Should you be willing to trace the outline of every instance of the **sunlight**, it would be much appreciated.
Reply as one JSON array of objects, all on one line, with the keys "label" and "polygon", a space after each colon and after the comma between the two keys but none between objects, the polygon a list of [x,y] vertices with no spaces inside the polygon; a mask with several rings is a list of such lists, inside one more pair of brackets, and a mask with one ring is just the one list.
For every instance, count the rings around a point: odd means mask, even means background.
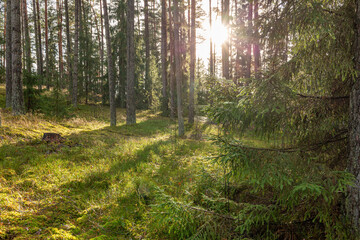
[{"label": "sunlight", "polygon": [[221,46],[228,38],[228,29],[222,24],[218,21],[215,21],[213,24],[212,29],[208,32],[210,32],[209,38],[212,37],[212,39],[213,43],[217,46]]}]

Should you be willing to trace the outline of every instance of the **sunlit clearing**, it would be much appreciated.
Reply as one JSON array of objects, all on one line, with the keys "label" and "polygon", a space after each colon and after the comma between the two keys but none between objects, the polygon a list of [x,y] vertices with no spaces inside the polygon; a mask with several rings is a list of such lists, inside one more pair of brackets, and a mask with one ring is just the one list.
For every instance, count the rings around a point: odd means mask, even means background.
[{"label": "sunlit clearing", "polygon": [[210,31],[210,36],[208,37],[212,37],[212,39],[213,43],[217,46],[222,45],[228,38],[228,29],[222,24],[216,21],[217,22],[214,22],[211,30]]}]

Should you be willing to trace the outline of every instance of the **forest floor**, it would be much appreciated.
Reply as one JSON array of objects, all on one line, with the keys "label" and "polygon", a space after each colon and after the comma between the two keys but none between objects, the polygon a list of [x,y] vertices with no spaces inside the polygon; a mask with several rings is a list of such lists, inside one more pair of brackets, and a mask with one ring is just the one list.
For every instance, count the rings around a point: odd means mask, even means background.
[{"label": "forest floor", "polygon": [[[81,105],[71,118],[63,119],[51,118],[41,114],[30,114],[15,117],[7,110],[2,110],[2,127],[0,127],[0,239],[147,239],[154,239],[161,235],[161,231],[168,231],[168,222],[156,222],[162,195],[187,202],[196,193],[204,172],[213,176],[220,175],[222,170],[209,163],[208,156],[216,152],[216,148],[206,137],[211,130],[202,129],[203,124],[191,129],[188,125],[188,134],[183,138],[175,138],[176,123],[151,111],[139,111],[137,115],[137,124],[129,126],[125,125],[125,111],[118,108],[118,127],[109,127],[109,112],[108,107]],[[45,132],[59,133],[66,139],[62,142],[46,143],[40,139]],[[0,89],[0,107],[4,108],[4,90],[3,85]]]}]

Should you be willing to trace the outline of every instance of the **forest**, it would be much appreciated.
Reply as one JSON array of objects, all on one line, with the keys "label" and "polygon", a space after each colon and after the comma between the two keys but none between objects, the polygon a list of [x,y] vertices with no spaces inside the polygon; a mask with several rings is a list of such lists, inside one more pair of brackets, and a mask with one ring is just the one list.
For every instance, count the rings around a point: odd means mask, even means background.
[{"label": "forest", "polygon": [[23,239],[216,239],[351,240],[360,239],[360,0],[35,0],[0,0],[0,240]]}]

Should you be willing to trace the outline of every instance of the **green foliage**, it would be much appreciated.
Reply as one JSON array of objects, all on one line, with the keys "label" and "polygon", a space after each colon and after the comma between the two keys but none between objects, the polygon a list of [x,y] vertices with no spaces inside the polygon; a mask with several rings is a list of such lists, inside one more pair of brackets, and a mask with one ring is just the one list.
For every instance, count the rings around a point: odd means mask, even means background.
[{"label": "green foliage", "polygon": [[34,88],[38,82],[39,76],[33,74],[26,71],[24,71],[23,78],[23,82],[25,87],[24,94],[25,106],[27,111],[33,111],[38,109],[39,108],[38,101],[40,94],[40,90]]},{"label": "green foliage", "polygon": [[49,94],[44,94],[40,96],[38,101],[39,109],[40,112],[43,113],[48,116],[53,116],[63,118],[72,116],[72,112],[71,111],[72,107],[68,104],[66,94],[62,93],[59,89],[53,91]]}]

